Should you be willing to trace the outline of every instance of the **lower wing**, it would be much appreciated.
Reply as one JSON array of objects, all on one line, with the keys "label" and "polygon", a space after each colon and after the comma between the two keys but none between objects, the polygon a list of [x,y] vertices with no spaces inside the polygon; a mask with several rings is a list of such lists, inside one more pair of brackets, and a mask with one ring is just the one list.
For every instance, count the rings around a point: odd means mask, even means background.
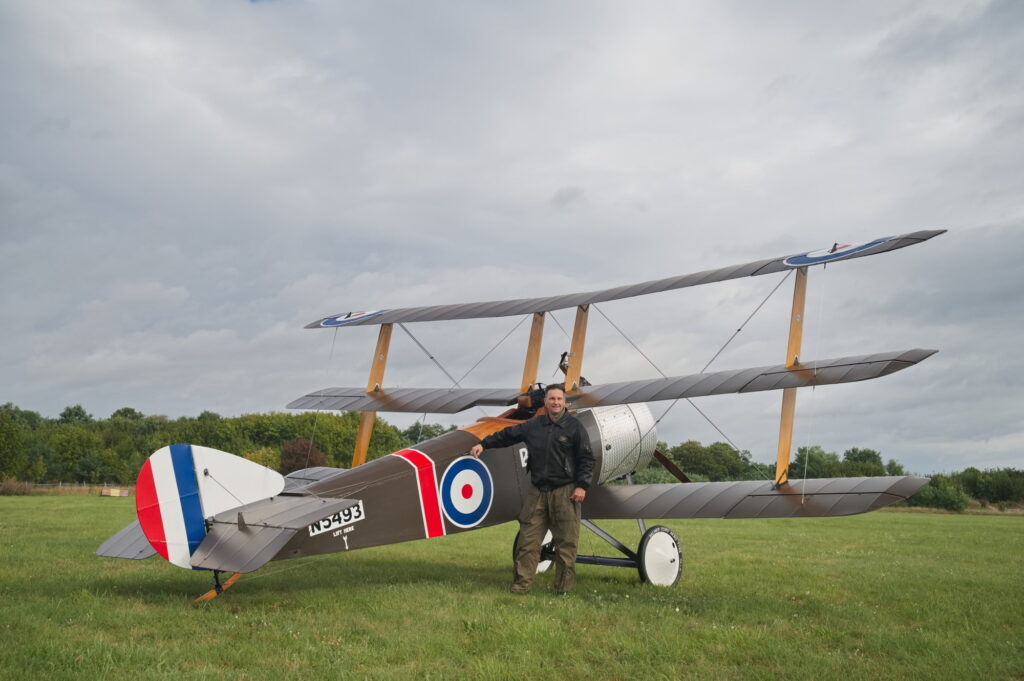
[{"label": "lower wing", "polygon": [[928,482],[927,478],[912,476],[888,477],[834,478],[794,480],[777,487],[772,481],[749,481],[607,486],[595,487],[589,491],[582,510],[585,519],[676,518],[760,518],[819,517],[852,515],[876,510],[908,498]]}]

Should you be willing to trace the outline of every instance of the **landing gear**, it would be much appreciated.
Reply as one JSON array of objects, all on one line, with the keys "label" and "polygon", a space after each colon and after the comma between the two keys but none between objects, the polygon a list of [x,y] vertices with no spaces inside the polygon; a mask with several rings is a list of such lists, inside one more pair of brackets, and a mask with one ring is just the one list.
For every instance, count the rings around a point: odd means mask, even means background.
[{"label": "landing gear", "polygon": [[682,554],[675,536],[669,529],[663,526],[654,526],[645,532],[641,540],[637,553],[641,580],[656,586],[674,586],[679,580],[682,570]]},{"label": "landing gear", "polygon": [[679,580],[682,570],[682,556],[676,536],[665,526],[655,526],[648,529],[639,521],[642,537],[636,553],[630,549],[590,520],[584,520],[582,524],[620,552],[626,557],[610,557],[591,555],[579,555],[576,563],[620,567],[634,568],[638,570],[641,580],[656,586],[674,586]]},{"label": "landing gear", "polygon": [[[541,548],[540,557],[537,568],[537,574],[543,573],[550,569],[553,563],[554,557],[553,536],[551,532],[547,531],[544,537]],[[517,533],[513,545],[512,553],[513,565],[515,562],[520,537],[520,533]]]}]

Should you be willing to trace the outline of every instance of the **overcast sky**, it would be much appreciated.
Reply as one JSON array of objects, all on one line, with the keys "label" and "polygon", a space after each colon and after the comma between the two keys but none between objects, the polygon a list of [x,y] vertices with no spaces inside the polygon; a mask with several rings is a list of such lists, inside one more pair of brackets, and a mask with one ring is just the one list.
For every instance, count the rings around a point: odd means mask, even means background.
[{"label": "overcast sky", "polygon": [[[744,2],[302,2],[57,0],[0,3],[0,400],[53,417],[75,402],[100,418],[123,406],[171,416],[280,410],[292,399],[327,386],[365,384],[376,327],[310,332],[303,324],[334,312],[569,293],[679,274],[922,229],[950,232],[913,248],[810,270],[804,359],[923,347],[941,351],[918,366],[875,381],[800,391],[794,446],[870,447],[920,473],[1024,464],[1024,364],[1019,347],[1024,317],[1024,2],[1006,1]],[[604,304],[602,311],[669,375],[698,372],[783,276],[774,275]],[[698,403],[730,439],[762,461],[774,460],[780,393],[707,398]],[[720,370],[783,362],[792,286],[787,281],[710,368]],[[408,327],[457,378],[521,320],[506,318]],[[592,313],[584,373],[593,383],[656,376],[656,371],[598,314]],[[462,385],[496,387],[518,385],[529,324],[522,324]],[[445,376],[396,328],[386,385],[447,387]],[[659,437],[671,443],[722,439],[689,405],[681,402],[661,422]],[[540,380],[548,381],[567,340],[556,323],[548,322]],[[478,411],[455,418],[428,416],[428,421],[462,423]],[[417,417],[384,415],[402,427]],[[571,310],[554,315],[570,331]]]}]

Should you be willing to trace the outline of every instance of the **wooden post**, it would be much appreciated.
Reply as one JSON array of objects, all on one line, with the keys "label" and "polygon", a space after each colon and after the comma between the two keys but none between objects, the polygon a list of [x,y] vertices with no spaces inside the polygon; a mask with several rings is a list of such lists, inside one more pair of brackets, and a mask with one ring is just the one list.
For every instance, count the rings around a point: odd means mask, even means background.
[{"label": "wooden post", "polygon": [[567,359],[567,367],[565,380],[566,392],[573,392],[579,389],[579,385],[582,367],[584,348],[587,328],[589,305],[579,305],[577,310],[570,349]]},{"label": "wooden post", "polygon": [[[781,485],[787,482],[791,452],[797,388],[785,388],[783,392],[775,480],[775,485]],[[792,369],[799,366],[799,356],[801,349],[807,281],[807,266],[796,269],[789,336],[787,348],[786,367]]]},{"label": "wooden post", "polygon": [[533,313],[532,323],[527,351],[525,359],[520,392],[525,393],[537,380],[539,361],[545,317],[545,312]]},{"label": "wooden post", "polygon": [[[393,324],[381,324],[366,390],[368,394],[380,391],[386,366],[389,347],[393,328]],[[375,412],[363,412],[360,418],[351,465],[353,468],[365,463],[375,418]]]}]

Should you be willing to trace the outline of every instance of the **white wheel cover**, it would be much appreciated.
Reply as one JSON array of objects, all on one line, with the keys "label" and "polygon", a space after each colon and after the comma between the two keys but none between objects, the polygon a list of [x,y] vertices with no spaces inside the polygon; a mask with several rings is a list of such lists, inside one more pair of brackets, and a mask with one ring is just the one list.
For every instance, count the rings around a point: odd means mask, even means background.
[{"label": "white wheel cover", "polygon": [[648,582],[657,586],[670,586],[676,583],[681,569],[680,555],[677,543],[671,534],[666,531],[657,531],[650,535],[640,556]]}]

